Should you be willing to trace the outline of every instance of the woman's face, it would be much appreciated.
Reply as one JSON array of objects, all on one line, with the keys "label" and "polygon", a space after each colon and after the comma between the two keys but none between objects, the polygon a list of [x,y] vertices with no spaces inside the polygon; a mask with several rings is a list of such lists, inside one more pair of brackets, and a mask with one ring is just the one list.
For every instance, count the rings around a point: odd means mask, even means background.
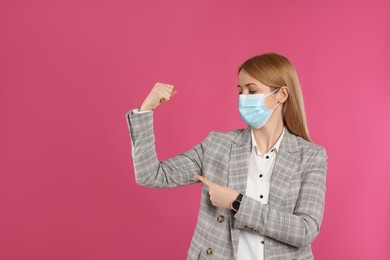
[{"label": "woman's face", "polygon": [[[267,94],[271,92],[272,92],[272,90],[269,86],[265,85],[259,81],[249,75],[246,71],[242,69],[239,73],[238,76],[238,83],[237,87],[238,87],[239,94],[247,95],[254,94]],[[278,102],[276,98],[278,91],[270,95],[265,98],[265,104],[267,108],[271,109],[276,106]]]}]

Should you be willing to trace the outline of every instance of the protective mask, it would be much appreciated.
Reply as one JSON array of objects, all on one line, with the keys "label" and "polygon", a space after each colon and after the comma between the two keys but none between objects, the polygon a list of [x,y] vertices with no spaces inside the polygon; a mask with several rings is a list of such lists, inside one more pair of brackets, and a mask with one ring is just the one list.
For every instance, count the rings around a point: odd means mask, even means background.
[{"label": "protective mask", "polygon": [[280,103],[278,103],[273,109],[268,109],[265,105],[265,97],[277,91],[277,89],[271,93],[265,94],[261,94],[239,95],[239,100],[238,105],[240,114],[244,122],[249,125],[253,127],[258,129],[264,126],[270,117],[273,111]]}]

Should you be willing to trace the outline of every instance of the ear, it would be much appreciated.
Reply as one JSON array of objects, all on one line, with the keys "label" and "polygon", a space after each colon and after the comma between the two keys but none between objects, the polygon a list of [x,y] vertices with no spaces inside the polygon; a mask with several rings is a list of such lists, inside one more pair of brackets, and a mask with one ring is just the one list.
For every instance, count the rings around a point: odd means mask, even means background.
[{"label": "ear", "polygon": [[289,90],[287,86],[282,86],[277,93],[278,94],[277,97],[279,103],[283,104],[287,99],[289,94]]}]

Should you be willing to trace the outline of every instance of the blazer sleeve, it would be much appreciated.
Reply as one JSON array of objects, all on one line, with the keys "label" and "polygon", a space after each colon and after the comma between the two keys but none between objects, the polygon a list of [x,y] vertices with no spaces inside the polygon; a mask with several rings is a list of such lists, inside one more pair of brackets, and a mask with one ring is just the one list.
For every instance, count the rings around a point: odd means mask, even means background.
[{"label": "blazer sleeve", "polygon": [[326,152],[323,147],[319,147],[303,177],[299,194],[293,213],[282,212],[274,209],[267,204],[263,204],[245,195],[242,200],[239,211],[235,215],[234,227],[253,231],[264,236],[270,237],[284,243],[297,247],[304,247],[310,245],[319,232],[323,216],[326,187],[326,174],[327,166],[326,162],[327,158]]},{"label": "blazer sleeve", "polygon": [[126,113],[126,116],[132,148],[132,155],[134,167],[136,183],[142,186],[161,188],[168,188],[180,186],[198,182],[194,176],[196,173],[201,174],[203,157],[207,146],[211,142],[212,132],[200,143],[188,151],[181,153],[176,156],[159,162],[156,152],[155,145],[155,140],[153,124],[153,111],[142,113],[133,113],[133,109]]}]

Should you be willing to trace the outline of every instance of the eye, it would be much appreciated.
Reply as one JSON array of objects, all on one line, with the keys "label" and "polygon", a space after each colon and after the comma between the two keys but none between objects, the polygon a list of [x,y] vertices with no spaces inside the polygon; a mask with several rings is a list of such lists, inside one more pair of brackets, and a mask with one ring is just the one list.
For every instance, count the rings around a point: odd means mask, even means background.
[{"label": "eye", "polygon": [[255,94],[257,92],[255,91],[250,90],[249,93],[251,94]]},{"label": "eye", "polygon": [[241,95],[242,93],[243,92],[238,92],[238,95]]}]

